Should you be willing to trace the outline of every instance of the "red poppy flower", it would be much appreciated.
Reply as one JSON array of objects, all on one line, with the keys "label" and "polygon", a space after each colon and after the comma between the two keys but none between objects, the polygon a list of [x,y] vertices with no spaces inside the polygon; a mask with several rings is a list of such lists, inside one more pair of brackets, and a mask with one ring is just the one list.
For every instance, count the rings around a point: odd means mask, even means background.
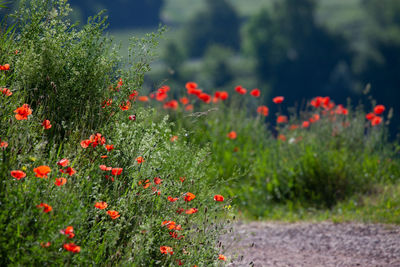
[{"label": "red poppy flower", "polygon": [[239,85],[235,87],[235,91],[238,93],[243,95],[247,93],[247,89],[244,88],[240,85]]},{"label": "red poppy flower", "polygon": [[55,185],[58,186],[62,186],[66,184],[67,183],[67,179],[65,178],[56,178]]},{"label": "red poppy flower", "polygon": [[219,254],[218,257],[219,260],[226,261],[227,260],[226,256],[222,255],[224,254]]},{"label": "red poppy flower", "polygon": [[26,177],[26,173],[22,171],[18,170],[14,170],[12,171],[11,172],[11,176],[18,180],[19,180]]},{"label": "red poppy flower", "polygon": [[107,145],[104,147],[108,150],[106,151],[112,151],[114,149],[114,145],[110,144],[112,145]]},{"label": "red poppy flower", "polygon": [[131,106],[131,102],[127,100],[126,102],[120,105],[120,109],[124,111],[129,110]]},{"label": "red poppy flower", "polygon": [[36,206],[38,208],[43,208],[43,212],[47,213],[51,211],[52,209],[53,208],[49,205],[45,203],[42,203]]},{"label": "red poppy flower", "polygon": [[382,117],[376,116],[371,120],[371,125],[374,126],[379,125],[382,121]]},{"label": "red poppy flower", "polygon": [[50,167],[43,165],[45,166],[40,166],[36,168],[35,167],[33,171],[37,174],[34,176],[41,178],[47,178],[47,174],[51,172],[51,171]]},{"label": "red poppy flower", "polygon": [[229,96],[228,92],[224,91],[216,91],[214,95],[215,97],[216,98],[222,100],[222,101],[226,100]]},{"label": "red poppy flower", "polygon": [[318,96],[319,97],[316,97],[311,100],[310,104],[316,108],[320,107],[320,106],[322,102],[322,97]]},{"label": "red poppy flower", "polygon": [[237,138],[237,133],[234,131],[232,131],[228,133],[227,136],[229,139],[233,139],[232,140]]},{"label": "red poppy flower", "polygon": [[288,121],[288,120],[287,116],[283,115],[281,115],[277,117],[277,123],[279,124],[283,123],[287,123]]},{"label": "red poppy flower", "polygon": [[198,97],[199,99],[205,103],[210,103],[211,99],[211,96],[205,93],[201,93]]},{"label": "red poppy flower", "polygon": [[64,170],[60,169],[60,172],[66,174],[68,174],[70,176],[74,175],[76,172],[72,167],[68,167],[68,168]]},{"label": "red poppy flower", "polygon": [[138,96],[138,92],[135,90],[132,91],[132,92],[128,97],[129,100],[131,100],[135,101],[136,99],[137,94]]},{"label": "red poppy flower", "polygon": [[85,139],[87,140],[82,140],[80,144],[83,149],[84,147],[84,149],[88,147],[91,143],[89,139]]},{"label": "red poppy flower", "polygon": [[253,89],[250,93],[250,95],[252,95],[254,97],[259,97],[261,92],[260,91],[260,90],[256,88],[257,89]]},{"label": "red poppy flower", "polygon": [[42,123],[43,128],[46,129],[50,129],[52,126],[49,120],[44,120]]},{"label": "red poppy flower", "polygon": [[170,87],[168,85],[164,85],[162,86],[156,91],[166,93],[170,91]]},{"label": "red poppy flower", "polygon": [[284,97],[282,96],[278,96],[274,98],[273,99],[272,101],[276,104],[279,104],[283,102],[284,101]]},{"label": "red poppy flower", "polygon": [[382,114],[385,110],[385,106],[383,105],[376,105],[374,109],[374,113],[378,115]]},{"label": "red poppy flower", "polygon": [[163,180],[158,177],[155,177],[154,180],[153,180],[156,185],[160,184],[162,181]]},{"label": "red poppy flower", "polygon": [[23,104],[23,105],[15,110],[14,109],[14,113],[16,113],[15,118],[18,120],[27,120],[29,115],[33,114],[32,113],[32,110],[31,110],[29,105],[27,104]]},{"label": "red poppy flower", "polygon": [[310,126],[310,122],[308,121],[303,121],[302,126],[304,128],[308,128]]},{"label": "red poppy flower", "polygon": [[64,167],[68,165],[69,164],[69,160],[64,158],[64,159],[59,160],[57,163],[57,165]]},{"label": "red poppy flower", "polygon": [[46,248],[50,247],[51,243],[49,242],[43,243],[45,242],[41,242],[40,245],[41,247]]},{"label": "red poppy flower", "polygon": [[196,197],[193,193],[187,192],[184,197],[184,199],[187,203],[188,202],[192,201]]},{"label": "red poppy flower", "polygon": [[8,143],[4,141],[1,141],[1,138],[0,140],[0,148],[4,149],[8,147]]},{"label": "red poppy flower", "polygon": [[177,139],[178,141],[178,136],[175,135],[171,137],[170,140],[172,142],[176,141]]},{"label": "red poppy flower", "polygon": [[10,65],[9,64],[5,64],[4,67],[5,70],[9,70],[10,69]]},{"label": "red poppy flower", "polygon": [[185,181],[186,177],[181,177],[179,178],[182,183]]},{"label": "red poppy flower", "polygon": [[335,112],[335,113],[340,115],[340,114],[344,115],[348,115],[348,109],[344,108],[343,105],[341,105],[339,104],[336,109]]},{"label": "red poppy flower", "polygon": [[112,99],[106,99],[108,100],[104,100],[102,104],[102,108],[104,108],[108,106],[111,106],[112,104]]},{"label": "red poppy flower", "polygon": [[0,88],[0,92],[4,95],[7,96],[11,96],[13,93],[7,88]]},{"label": "red poppy flower", "polygon": [[198,212],[198,209],[196,208],[191,208],[187,210],[184,212],[187,214],[193,214]]},{"label": "red poppy flower", "polygon": [[145,161],[143,157],[141,156],[140,156],[136,158],[137,163],[140,164],[144,162]]},{"label": "red poppy flower", "polygon": [[166,254],[166,255],[168,254],[173,255],[174,252],[173,251],[172,247],[166,246],[160,246],[160,251],[162,254]]},{"label": "red poppy flower", "polygon": [[187,82],[185,86],[187,90],[195,89],[199,86],[194,82]]},{"label": "red poppy flower", "polygon": [[178,101],[174,100],[170,100],[172,101],[165,102],[163,106],[164,109],[171,109],[175,110],[177,109],[179,105]]},{"label": "red poppy flower", "polygon": [[136,115],[131,115],[127,118],[129,118],[129,120],[134,121],[136,120]]},{"label": "red poppy flower", "polygon": [[224,197],[221,195],[215,195],[214,198],[214,200],[220,202],[224,201]]},{"label": "red poppy flower", "polygon": [[277,139],[282,141],[285,142],[286,140],[286,136],[282,134],[280,134],[277,138]]},{"label": "red poppy flower", "polygon": [[268,116],[269,112],[269,111],[268,107],[264,106],[259,106],[257,109],[257,113],[258,113],[264,116]]},{"label": "red poppy flower", "polygon": [[155,93],[155,97],[157,101],[162,102],[168,97],[167,93],[163,91],[159,91]]},{"label": "red poppy flower", "polygon": [[111,170],[111,174],[114,176],[116,176],[121,174],[123,170],[122,168],[112,168]]},{"label": "red poppy flower", "polygon": [[186,211],[182,208],[178,208],[176,212],[179,214],[180,214],[184,211]]},{"label": "red poppy flower", "polygon": [[161,225],[164,226],[165,226],[170,230],[175,230],[173,229],[179,230],[181,229],[181,225],[178,225],[178,227],[174,221],[163,221]]},{"label": "red poppy flower", "polygon": [[148,96],[139,96],[138,99],[138,101],[143,102],[148,102],[149,100]]},{"label": "red poppy flower", "polygon": [[79,253],[81,249],[80,246],[75,245],[77,244],[71,243],[66,243],[68,244],[64,244],[63,246],[65,250],[75,253]]},{"label": "red poppy flower", "polygon": [[107,211],[107,213],[113,220],[119,217],[120,217],[120,216],[119,212],[118,212],[114,210],[111,210]]},{"label": "red poppy flower", "polygon": [[182,97],[181,99],[180,97],[180,101],[183,105],[187,105],[189,103],[189,99],[186,97]]},{"label": "red poppy flower", "polygon": [[105,202],[96,202],[94,206],[98,209],[106,209],[108,206],[109,205]]},{"label": "red poppy flower", "polygon": [[375,116],[375,114],[371,112],[371,113],[366,114],[366,119],[371,121]]},{"label": "red poppy flower", "polygon": [[313,117],[309,119],[310,123],[313,123],[320,120],[320,115],[319,114],[315,114],[312,116]]},{"label": "red poppy flower", "polygon": [[186,111],[190,111],[193,110],[193,106],[194,105],[190,104],[186,106],[185,109]]},{"label": "red poppy flower", "polygon": [[300,126],[296,125],[292,124],[294,125],[290,125],[289,129],[293,131],[294,130],[295,130]]},{"label": "red poppy flower", "polygon": [[174,202],[178,200],[178,198],[174,198],[170,196],[167,197],[168,201],[173,202]]},{"label": "red poppy flower", "polygon": [[151,184],[151,181],[150,183],[149,179],[146,180],[142,182],[143,181],[139,181],[138,183],[140,186],[143,182],[143,187],[144,189],[148,188]]},{"label": "red poppy flower", "polygon": [[67,226],[69,227],[65,227],[67,228],[65,229],[60,230],[60,233],[68,236],[68,238],[73,238],[75,236],[74,231],[72,226]]}]

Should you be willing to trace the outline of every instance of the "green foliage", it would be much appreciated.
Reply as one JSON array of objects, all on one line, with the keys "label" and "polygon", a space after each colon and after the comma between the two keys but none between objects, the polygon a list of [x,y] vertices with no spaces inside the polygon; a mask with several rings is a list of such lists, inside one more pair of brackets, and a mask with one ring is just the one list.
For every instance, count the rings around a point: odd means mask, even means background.
[{"label": "green foliage", "polygon": [[205,9],[196,14],[185,26],[184,41],[189,56],[194,57],[202,56],[209,46],[213,44],[217,44],[234,49],[238,49],[240,44],[239,37],[239,26],[240,26],[238,14],[232,5],[227,0],[207,0]]},{"label": "green foliage", "polygon": [[[207,170],[215,168],[208,149],[186,141],[182,131],[173,132],[180,137],[177,141],[170,142],[172,125],[164,118],[154,119],[157,113],[152,109],[135,108],[135,98],[144,80],[144,73],[150,70],[150,62],[155,55],[154,48],[163,29],[142,38],[132,38],[127,61],[121,63],[109,39],[103,36],[105,21],[97,16],[79,30],[64,20],[70,10],[65,1],[36,1],[23,2],[17,17],[17,32],[7,27],[0,34],[1,65],[10,64],[10,70],[0,70],[0,85],[10,88],[12,94],[0,92],[0,224],[2,231],[0,238],[0,265],[68,265],[87,266],[96,265],[171,266],[180,261],[187,265],[210,266],[217,265],[218,254],[222,252],[217,243],[219,235],[225,231],[225,218],[232,216],[226,207],[231,201],[215,202],[213,196],[219,189],[207,183]],[[46,177],[42,177],[33,169],[47,165],[51,171]],[[170,246],[175,253],[167,255],[161,253],[161,246]],[[25,116],[16,116],[16,109],[26,103]],[[73,253],[67,249],[70,242],[78,245],[81,251]],[[109,206],[103,210],[95,208],[95,202],[106,201]],[[22,171],[27,175],[19,180],[10,173],[16,170]],[[175,221],[179,229],[168,229],[171,223],[162,227],[163,221]],[[64,230],[69,226],[73,227],[75,236],[68,237]],[[67,178],[66,184],[57,187],[56,178]],[[50,119],[51,128],[46,129],[42,124],[44,119]],[[184,201],[189,192],[196,195],[192,201]],[[51,211],[45,213],[41,203],[52,206]],[[60,159],[69,159],[67,166],[61,166]],[[118,212],[119,217],[111,218],[110,211]],[[177,198],[175,202],[168,201],[168,196]],[[196,210],[193,214],[185,213],[192,208]],[[137,157],[143,157],[144,161],[139,163]]]}]

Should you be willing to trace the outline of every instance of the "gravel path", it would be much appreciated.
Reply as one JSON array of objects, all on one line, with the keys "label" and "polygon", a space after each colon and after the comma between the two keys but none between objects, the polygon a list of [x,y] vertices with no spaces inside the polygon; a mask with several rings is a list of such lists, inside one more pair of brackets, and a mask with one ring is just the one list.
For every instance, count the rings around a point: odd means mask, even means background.
[{"label": "gravel path", "polygon": [[363,267],[380,266],[400,266],[400,226],[347,223],[335,224],[326,222],[322,223],[279,223],[254,222],[235,224],[233,233],[224,236],[221,240],[226,250],[225,254],[232,262],[227,266],[296,266],[322,266],[326,267],[335,266],[359,266]]}]

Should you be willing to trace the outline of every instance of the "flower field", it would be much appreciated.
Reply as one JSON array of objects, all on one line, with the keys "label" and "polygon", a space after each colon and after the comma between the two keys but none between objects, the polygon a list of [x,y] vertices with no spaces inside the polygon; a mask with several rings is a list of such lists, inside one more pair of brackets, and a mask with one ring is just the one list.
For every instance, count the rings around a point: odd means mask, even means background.
[{"label": "flower field", "polygon": [[178,88],[170,88],[167,83],[148,92],[141,90],[145,74],[155,56],[153,51],[163,30],[140,39],[132,38],[128,59],[119,58],[115,45],[104,35],[105,19],[100,16],[92,17],[84,26],[71,25],[67,18],[71,8],[63,1],[21,1],[21,8],[11,16],[11,25],[5,19],[0,26],[0,225],[0,265],[57,265],[90,266],[94,265],[165,266],[218,266],[229,260],[218,237],[230,230],[227,226],[239,212],[247,218],[268,218],[274,205],[328,209],[355,195],[368,193],[378,185],[394,186],[400,177],[399,146],[387,139],[387,125],[392,115],[389,108],[371,101],[368,106],[340,105],[328,97],[317,96],[298,107],[286,108],[285,96],[276,96],[268,103],[263,103],[263,91],[256,88],[249,90],[239,85],[228,92],[207,90],[191,81]]}]

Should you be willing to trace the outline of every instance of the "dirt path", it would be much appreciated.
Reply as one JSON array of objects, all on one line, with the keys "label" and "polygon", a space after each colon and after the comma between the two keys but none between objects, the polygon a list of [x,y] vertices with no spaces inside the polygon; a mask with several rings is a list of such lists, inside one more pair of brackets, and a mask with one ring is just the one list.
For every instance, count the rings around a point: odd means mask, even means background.
[{"label": "dirt path", "polygon": [[222,241],[226,249],[226,254],[232,262],[227,266],[296,266],[322,266],[326,267],[335,266],[359,266],[363,267],[380,266],[400,266],[400,226],[395,226],[349,223],[335,224],[326,222],[322,223],[275,223],[253,222],[251,223],[240,223],[235,226],[233,232],[223,237]]}]

